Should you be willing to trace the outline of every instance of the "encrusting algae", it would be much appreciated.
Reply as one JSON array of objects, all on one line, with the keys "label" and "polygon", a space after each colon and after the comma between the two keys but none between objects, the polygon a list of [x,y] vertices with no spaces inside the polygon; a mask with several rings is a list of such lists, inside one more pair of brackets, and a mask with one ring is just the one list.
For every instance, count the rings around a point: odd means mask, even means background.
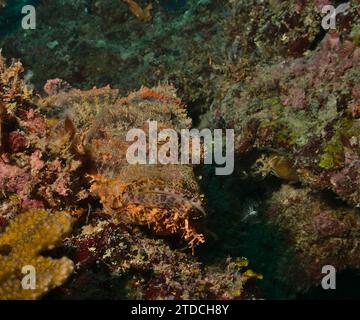
[{"label": "encrusting algae", "polygon": [[[33,210],[21,214],[12,221],[4,233],[0,234],[0,299],[35,299],[41,297],[51,289],[61,285],[73,271],[74,265],[72,261],[65,257],[58,259],[54,259],[39,255],[41,251],[53,249],[57,245],[61,238],[70,232],[72,224],[72,218],[68,215],[62,212],[54,213],[49,213],[44,210]],[[22,285],[22,279],[26,276],[21,271],[24,266],[30,266],[34,267],[36,272],[35,285],[35,289],[24,289]]]}]

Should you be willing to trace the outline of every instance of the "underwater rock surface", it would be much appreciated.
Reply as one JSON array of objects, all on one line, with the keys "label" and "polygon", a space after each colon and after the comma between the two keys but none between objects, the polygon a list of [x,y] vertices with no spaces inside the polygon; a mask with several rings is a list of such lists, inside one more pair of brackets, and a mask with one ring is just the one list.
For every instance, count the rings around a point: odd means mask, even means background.
[{"label": "underwater rock surface", "polygon": [[[14,219],[30,210],[65,211],[77,220],[71,235],[58,250],[74,261],[79,275],[73,275],[67,283],[49,295],[60,298],[101,297],[232,299],[253,297],[244,284],[263,277],[248,270],[243,254],[259,261],[255,269],[280,287],[280,277],[291,290],[291,297],[320,284],[322,265],[334,265],[338,271],[359,268],[360,140],[359,132],[360,92],[358,77],[360,70],[360,1],[353,0],[346,14],[338,16],[336,30],[323,30],[321,9],[324,4],[338,5],[338,1],[286,1],[192,0],[171,2],[70,0],[35,1],[39,23],[36,30],[21,30],[19,25],[7,24],[23,3],[19,0],[2,8],[0,24],[4,26],[0,43],[6,56],[21,60],[29,72],[22,81],[22,65],[14,62],[9,68],[1,62],[1,107],[0,218],[0,228],[5,229]],[[234,128],[236,136],[235,143],[236,173],[226,181],[214,179],[209,168],[177,167],[133,167],[125,164],[118,151],[126,149],[125,134],[131,126],[143,128],[147,119],[156,119],[168,128]],[[263,247],[262,228],[269,228],[280,237]],[[180,251],[181,246],[195,248],[195,257]],[[253,192],[240,192],[237,188],[248,188]],[[232,256],[226,261],[216,261],[227,255]],[[276,252],[273,257],[260,251]],[[197,252],[206,263],[202,264],[197,258]],[[214,206],[203,210],[206,202]],[[100,289],[105,283],[109,290]]]},{"label": "underwater rock surface", "polygon": [[[206,268],[189,252],[181,252],[182,238],[192,250],[204,241],[200,222],[205,213],[201,206],[200,191],[191,166],[156,165],[129,165],[125,159],[126,150],[129,145],[125,137],[131,122],[140,128],[147,126],[149,119],[157,120],[160,126],[171,127],[177,130],[188,128],[192,122],[187,116],[185,107],[176,95],[173,87],[165,85],[150,89],[144,87],[124,98],[120,97],[118,91],[108,87],[87,91],[75,90],[58,79],[47,82],[49,97],[35,97],[22,78],[23,67],[19,61],[7,68],[4,58],[1,58],[1,168],[0,183],[2,192],[0,216],[2,230],[0,244],[13,249],[9,256],[4,246],[0,253],[0,263],[4,272],[0,274],[0,299],[32,299],[42,296],[51,288],[61,285],[74,269],[78,272],[54,294],[58,298],[73,298],[81,296],[81,282],[101,267],[102,276],[96,284],[89,280],[89,295],[94,294],[104,277],[113,280],[110,297],[205,299],[227,299],[251,297],[243,288],[248,279],[256,279],[257,273],[247,270],[248,262],[244,259],[233,262],[229,258],[224,263],[225,268]],[[39,277],[47,270],[48,278],[32,295],[25,294],[20,285],[21,279],[15,276],[22,267],[19,261],[38,267]],[[70,232],[69,218],[75,224],[70,237],[63,242],[58,252],[70,257],[57,260],[34,257],[43,249],[52,250],[62,234]],[[163,240],[154,239],[154,235],[166,238],[172,237],[173,249]],[[21,239],[24,228],[30,235]]]}]

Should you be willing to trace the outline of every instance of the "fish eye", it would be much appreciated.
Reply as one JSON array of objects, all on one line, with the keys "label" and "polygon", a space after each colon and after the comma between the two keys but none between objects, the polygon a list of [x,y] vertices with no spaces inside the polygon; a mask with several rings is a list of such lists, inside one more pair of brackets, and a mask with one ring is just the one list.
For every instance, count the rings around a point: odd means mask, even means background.
[{"label": "fish eye", "polygon": [[199,210],[195,208],[192,208],[189,213],[189,218],[192,220],[200,220],[204,218],[204,214]]}]

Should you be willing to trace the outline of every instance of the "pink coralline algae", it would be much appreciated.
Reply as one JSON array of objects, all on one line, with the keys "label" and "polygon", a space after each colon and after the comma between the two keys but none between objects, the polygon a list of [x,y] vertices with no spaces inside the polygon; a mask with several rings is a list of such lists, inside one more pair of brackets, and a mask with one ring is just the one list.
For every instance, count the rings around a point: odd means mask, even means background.
[{"label": "pink coralline algae", "polygon": [[30,193],[31,189],[32,180],[31,179],[31,175],[24,169],[11,165],[0,162],[0,189],[6,192],[15,193],[21,197],[26,197]]},{"label": "pink coralline algae", "polygon": [[44,86],[44,90],[46,94],[50,96],[53,95],[57,94],[63,91],[64,92],[68,91],[72,89],[72,87],[70,84],[63,80],[58,78],[54,79],[52,79],[48,80]]},{"label": "pink coralline algae", "polygon": [[333,4],[333,1],[327,0],[315,0],[315,4],[318,9],[321,10],[325,5],[329,5]]},{"label": "pink coralline algae", "polygon": [[27,141],[24,135],[19,132],[11,132],[9,135],[9,143],[8,147],[9,147],[11,153],[15,153],[23,151],[26,147],[27,143]]},{"label": "pink coralline algae", "polygon": [[[239,90],[232,88],[225,94],[226,100],[217,103],[220,107],[216,108],[213,113],[219,119],[219,112],[229,127],[234,127],[237,133],[235,149],[239,158],[254,150],[277,153],[287,157],[293,164],[293,168],[297,173],[301,182],[317,189],[331,189],[350,205],[357,205],[360,201],[360,195],[357,191],[360,181],[358,170],[360,162],[354,160],[354,155],[358,157],[360,150],[357,142],[358,122],[353,119],[359,116],[359,90],[356,86],[357,76],[360,69],[360,48],[349,38],[341,40],[340,33],[329,32],[322,41],[316,51],[304,57],[283,62],[273,66],[254,70],[253,75],[243,82]],[[351,161],[347,160],[352,153]]]},{"label": "pink coralline algae", "polygon": [[316,231],[317,232],[322,236],[333,237],[339,237],[344,236],[344,232],[346,232],[347,228],[345,224],[341,223],[336,217],[333,217],[331,212],[327,211],[323,212],[322,212],[314,217],[314,223]]},{"label": "pink coralline algae", "polygon": [[44,117],[38,112],[40,111],[36,111],[32,108],[24,112],[23,117],[20,121],[20,125],[30,133],[32,133],[40,135],[44,135],[46,130],[46,126]]},{"label": "pink coralline algae", "polygon": [[[69,151],[68,141],[54,140],[49,138],[51,130],[49,122],[34,101],[34,97],[20,76],[22,69],[21,63],[17,62],[8,67],[1,56],[2,71],[0,98],[7,103],[2,107],[0,118],[0,135],[1,141],[0,160],[0,188],[2,192],[2,199],[5,204],[15,203],[23,208],[37,208],[45,206],[50,209],[58,209],[67,203],[67,199],[70,195],[76,198],[76,192],[73,187],[82,176],[74,174],[79,171],[81,161],[76,159]],[[77,191],[81,191],[81,186],[77,185]]]}]

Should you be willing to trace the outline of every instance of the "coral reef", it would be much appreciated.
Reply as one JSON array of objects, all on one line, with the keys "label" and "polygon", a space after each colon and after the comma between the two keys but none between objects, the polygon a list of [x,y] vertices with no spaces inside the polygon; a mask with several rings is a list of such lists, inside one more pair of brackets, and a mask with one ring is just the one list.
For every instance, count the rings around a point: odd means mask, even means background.
[{"label": "coral reef", "polygon": [[[145,129],[149,120],[157,120],[160,128],[172,128],[178,132],[192,125],[184,106],[171,85],[161,85],[151,89],[144,87],[124,98],[119,97],[119,91],[108,87],[86,91],[74,89],[66,82],[58,78],[48,81],[45,86],[47,97],[35,96],[22,78],[22,65],[18,62],[7,67],[3,60],[1,101],[5,104],[2,109],[0,182],[2,202],[0,208],[0,229],[4,232],[0,235],[1,259],[1,297],[9,299],[39,298],[63,283],[72,271],[75,263],[77,271],[83,276],[73,275],[68,283],[49,294],[60,298],[77,297],[80,284],[95,271],[98,265],[103,265],[102,275],[118,283],[119,287],[113,287],[111,297],[119,297],[123,291],[129,291],[125,296],[148,299],[164,298],[225,299],[253,297],[244,287],[247,281],[254,281],[262,277],[247,268],[247,262],[226,261],[226,269],[205,267],[192,256],[153,236],[171,239],[178,246],[182,246],[181,237],[194,252],[194,247],[205,240],[201,232],[205,217],[200,190],[192,166],[160,165],[130,165],[125,159],[125,152],[129,145],[125,138],[129,129],[135,127]],[[37,273],[38,285],[36,290],[25,291],[20,288],[19,269],[24,264],[34,265]],[[63,235],[69,233],[72,219],[77,220],[77,226],[59,250],[72,259],[64,258],[57,260],[38,256],[40,251],[53,249]],[[88,294],[95,294],[101,285],[89,280],[95,286]],[[153,235],[146,234],[149,229]]]},{"label": "coral reef", "polygon": [[[23,68],[19,62],[13,62],[8,68],[3,58],[1,73],[1,143],[0,184],[2,201],[0,207],[0,242],[2,250],[1,297],[9,299],[33,299],[48,295],[50,290],[62,284],[72,272],[75,262],[77,271],[84,276],[73,275],[67,284],[49,294],[60,298],[77,297],[80,283],[100,265],[104,267],[103,276],[113,279],[119,286],[112,289],[117,297],[125,290],[128,297],[151,299],[161,298],[226,299],[253,297],[244,287],[247,281],[261,279],[260,275],[246,269],[248,262],[226,261],[224,270],[218,266],[205,267],[192,256],[179,248],[183,243],[179,241],[182,237],[194,253],[195,246],[205,241],[201,231],[204,227],[205,217],[201,194],[192,166],[160,165],[131,165],[124,159],[130,143],[125,140],[129,129],[134,127],[146,129],[149,120],[158,121],[159,128],[172,128],[178,132],[191,126],[185,107],[171,85],[160,85],[151,89],[144,87],[121,99],[118,90],[107,87],[85,91],[75,89],[65,81],[58,78],[47,81],[44,88],[48,96],[42,97],[34,94],[29,83],[22,79]],[[37,273],[38,285],[36,290],[21,290],[18,273],[23,264],[34,266]],[[38,256],[40,251],[53,249],[65,234],[70,233],[71,216],[78,221],[70,237],[62,245],[59,252],[70,257],[58,260]],[[171,247],[164,239],[170,239],[178,248]],[[99,284],[95,283],[93,290],[99,290]],[[95,294],[92,289],[88,294]]]},{"label": "coral reef", "polygon": [[[282,271],[297,290],[306,290],[312,285],[319,284],[321,265],[328,264],[336,265],[339,270],[358,267],[358,262],[351,256],[357,249],[357,223],[347,223],[343,221],[356,221],[357,207],[360,202],[359,193],[358,159],[359,155],[357,110],[358,100],[356,79],[359,72],[359,48],[356,36],[359,22],[358,2],[354,1],[346,15],[338,17],[337,30],[325,32],[314,43],[315,47],[311,50],[306,44],[298,53],[286,52],[281,48],[290,50],[292,46],[288,36],[292,38],[296,29],[289,28],[284,34],[284,47],[278,43],[274,46],[278,53],[270,52],[271,62],[254,66],[243,75],[243,69],[234,69],[219,82],[220,91],[203,123],[216,127],[221,126],[234,129],[236,133],[236,154],[242,165],[242,174],[265,182],[264,178],[273,175],[284,185],[280,191],[274,191],[271,184],[267,185],[269,202],[265,202],[263,210],[269,213],[263,217],[281,233],[288,235],[289,256],[296,262],[291,264],[293,271]],[[306,37],[321,29],[321,19],[311,19],[306,11],[315,5],[305,1],[297,15],[304,14],[310,23],[311,29],[304,28]],[[332,197],[342,199],[347,205],[341,214],[335,204],[326,204],[326,192],[331,192]],[[265,208],[272,201],[279,202],[278,207]],[[288,184],[298,184],[298,189],[293,190]],[[315,199],[310,190],[319,192]],[[277,61],[277,55],[282,55],[282,61]],[[333,234],[342,229],[342,235]],[[267,23],[272,21],[273,12]],[[294,280],[293,275],[300,277]],[[297,3],[294,8],[300,8]],[[285,13],[291,14],[291,9]]]},{"label": "coral reef", "polygon": [[346,268],[360,268],[360,244],[358,236],[360,225],[360,218],[357,210],[346,207],[342,204],[336,203],[329,198],[305,188],[301,188],[288,185],[283,185],[278,191],[274,192],[266,204],[267,208],[265,214],[270,222],[279,232],[283,232],[289,245],[288,260],[294,259],[297,263],[284,263],[280,267],[287,276],[291,279],[290,283],[299,291],[305,291],[321,282],[323,275],[320,271],[324,265],[332,265],[339,272]]},{"label": "coral reef", "polygon": [[340,41],[339,36],[331,34],[325,37],[319,50],[310,56],[257,71],[253,77],[230,94],[237,95],[236,91],[240,89],[241,96],[223,102],[220,111],[224,120],[238,132],[237,151],[240,156],[254,150],[287,158],[297,176],[302,183],[321,189],[331,189],[343,199],[353,206],[359,204],[357,170],[358,144],[356,115],[354,109],[357,103],[355,79],[359,68],[359,49],[351,40]]},{"label": "coral reef", "polygon": [[[246,282],[254,280],[259,276],[250,272],[246,273],[248,262],[244,259],[224,261],[223,266],[211,267],[205,267],[199,261],[195,260],[180,250],[172,248],[162,240],[147,238],[141,230],[125,228],[100,218],[94,218],[91,222],[84,226],[79,234],[68,239],[66,243],[72,253],[71,257],[76,262],[79,273],[87,277],[92,275],[87,275],[86,270],[92,265],[103,266],[113,277],[113,283],[120,277],[125,277],[126,281],[124,285],[127,291],[123,297],[141,299],[230,299],[251,297],[245,289]],[[70,291],[76,297],[83,294],[78,289],[80,279],[76,278],[60,290],[59,296],[66,298],[66,292]]]},{"label": "coral reef", "polygon": [[[265,64],[288,57],[297,57],[314,48],[323,35],[320,27],[322,2],[310,1],[295,1],[290,4],[282,1],[265,2],[260,0],[237,1],[188,0],[181,10],[166,10],[175,1],[162,1],[150,3],[142,0],[136,1],[78,1],[62,0],[60,13],[56,1],[41,4],[37,6],[37,16],[42,22],[36,33],[22,30],[4,37],[0,44],[7,56],[20,58],[34,73],[33,80],[39,90],[48,79],[59,77],[79,87],[89,89],[94,83],[98,86],[110,85],[120,89],[122,94],[144,85],[151,87],[157,85],[159,81],[167,80],[172,82],[188,105],[195,109],[191,111],[195,116],[200,112],[205,112],[222,93],[219,81],[226,79],[227,83],[244,79],[252,70],[253,66]],[[43,69],[48,56],[53,56],[51,68]],[[344,30],[348,25],[349,14],[341,24]],[[145,11],[152,4],[151,21],[144,23],[151,18]],[[325,1],[330,4],[334,1]]]},{"label": "coral reef", "polygon": [[[67,209],[71,212],[72,207],[66,199],[75,198],[70,189],[78,180],[75,175],[80,164],[67,150],[66,143],[58,145],[59,153],[51,152],[52,144],[48,137],[48,127],[47,120],[36,105],[34,101],[35,97],[31,87],[22,76],[23,70],[21,62],[13,62],[10,66],[6,65],[5,59],[1,55],[0,60],[0,99],[1,103],[0,130],[0,187],[1,195],[0,216],[1,224],[0,245],[1,249],[0,258],[1,269],[0,282],[0,299],[35,299],[44,295],[50,290],[62,284],[72,272],[73,264],[70,259],[64,258],[56,260],[38,255],[42,251],[51,249],[59,243],[62,237],[70,232],[71,226],[71,219],[64,213],[52,213],[68,205]],[[32,265],[36,272],[36,286],[34,290],[24,290],[21,285],[21,279],[25,276],[21,273],[22,267]],[[50,209],[46,212],[43,208]]]},{"label": "coral reef", "polygon": [[[73,262],[67,258],[56,259],[40,256],[40,252],[52,249],[58,244],[62,237],[69,233],[71,229],[72,221],[70,216],[61,212],[51,214],[43,210],[33,210],[23,213],[15,218],[0,236],[0,299],[35,299],[42,296],[52,289],[62,284],[72,272],[74,268]],[[23,266],[31,266],[35,268],[35,288],[27,289],[22,286],[22,279],[25,275],[21,273]]]},{"label": "coral reef", "polygon": [[[261,251],[260,244],[272,252],[283,251],[280,260],[274,257],[266,274],[276,278],[280,273],[291,285],[293,294],[319,284],[321,265],[332,264],[339,270],[358,268],[358,209],[360,202],[360,145],[359,141],[360,89],[357,81],[360,70],[360,1],[354,0],[347,12],[336,16],[336,30],[323,30],[321,8],[326,4],[339,5],[339,1],[237,1],[189,0],[178,7],[165,1],[54,0],[38,4],[37,13],[42,22],[36,32],[4,29],[0,44],[7,56],[20,57],[31,71],[21,80],[22,64],[14,62],[9,68],[1,61],[0,98],[0,187],[1,191],[0,230],[27,209],[65,210],[78,218],[79,227],[66,242],[81,275],[56,292],[61,297],[83,296],[77,288],[88,282],[99,289],[100,285],[91,279],[99,264],[108,281],[131,291],[127,294],[113,289],[105,294],[149,299],[164,298],[244,298],[246,275],[260,278],[244,268],[237,268],[234,259],[206,267],[179,249],[183,239],[192,250],[205,240],[203,234],[218,232],[209,243],[220,250],[212,255],[236,255]],[[211,176],[205,167],[196,169],[216,210],[204,210],[203,195],[192,166],[129,165],[124,159],[127,148],[126,133],[132,128],[147,130],[147,120],[157,120],[160,128],[171,128],[177,131],[189,127],[234,128],[236,135],[236,176],[218,185],[215,179],[207,186]],[[276,240],[257,239],[254,243],[246,230],[250,225],[261,233],[267,226],[284,238],[285,250],[270,247]],[[10,14],[8,5],[2,11],[0,27]],[[46,97],[36,96],[28,80],[31,76],[36,88]],[[249,185],[256,195],[241,191]],[[103,88],[82,91],[95,85]]]},{"label": "coral reef", "polygon": [[19,203],[20,208],[37,208],[41,207],[59,211],[69,205],[67,209],[76,210],[77,194],[86,188],[86,182],[80,181],[79,174],[81,170],[81,160],[74,155],[70,149],[68,127],[61,134],[61,139],[56,139],[53,134],[49,133],[51,121],[42,114],[35,102],[35,97],[31,88],[22,77],[23,68],[20,62],[13,62],[10,67],[6,67],[5,60],[1,57],[0,69],[1,75],[1,85],[0,98],[2,105],[2,110],[0,119],[1,145],[0,180],[1,198],[3,202],[3,208],[0,213],[1,217],[10,217],[6,209],[13,202]]}]

